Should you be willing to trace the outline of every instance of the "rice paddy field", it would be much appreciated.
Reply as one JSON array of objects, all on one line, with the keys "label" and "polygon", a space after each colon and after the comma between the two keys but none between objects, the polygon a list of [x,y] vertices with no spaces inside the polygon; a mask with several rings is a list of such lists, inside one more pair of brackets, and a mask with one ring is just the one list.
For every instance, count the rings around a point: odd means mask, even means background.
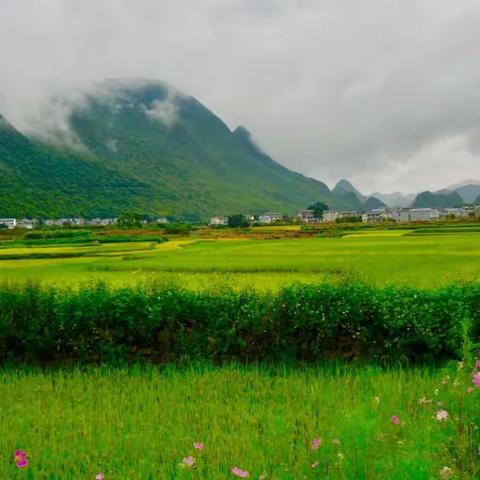
[{"label": "rice paddy field", "polygon": [[146,242],[76,245],[16,246],[10,249],[6,243],[0,249],[0,281],[15,281],[36,280],[66,285],[101,279],[117,285],[127,285],[133,282],[152,280],[198,289],[227,284],[236,288],[253,287],[260,289],[276,289],[295,282],[313,283],[355,277],[376,285],[390,283],[430,288],[454,281],[480,279],[480,232],[477,228],[466,229],[384,230],[380,229],[347,233],[340,237],[285,238],[260,240],[246,238],[220,239],[191,238],[170,240],[166,243]]},{"label": "rice paddy field", "polygon": [[[92,479],[102,472],[105,479],[232,479],[237,477],[260,479],[430,479],[443,478],[476,479],[480,475],[479,444],[479,388],[472,388],[471,372],[465,367],[455,365],[441,370],[326,367],[318,368],[243,367],[234,365],[219,367],[197,365],[188,367],[106,368],[46,371],[6,369],[0,377],[0,479],[34,478],[51,480]],[[27,469],[17,468],[12,455],[17,449],[26,453],[29,464]]]},{"label": "rice paddy field", "polygon": [[[223,479],[246,478],[267,480],[330,479],[419,479],[480,479],[480,365],[475,362],[475,346],[468,347],[463,362],[452,361],[446,365],[378,367],[353,363],[296,365],[183,364],[175,365],[66,365],[44,368],[7,363],[0,371],[0,479],[70,480],[77,479],[118,480]],[[0,243],[0,282],[21,283],[32,280],[64,288],[100,280],[117,287],[152,281],[198,290],[223,287],[275,290],[293,283],[337,282],[355,278],[374,285],[404,285],[430,289],[454,282],[480,281],[480,228],[371,229],[348,232],[330,238],[326,235],[279,239],[176,237],[165,243],[147,240],[127,243],[58,242],[54,245]]]}]

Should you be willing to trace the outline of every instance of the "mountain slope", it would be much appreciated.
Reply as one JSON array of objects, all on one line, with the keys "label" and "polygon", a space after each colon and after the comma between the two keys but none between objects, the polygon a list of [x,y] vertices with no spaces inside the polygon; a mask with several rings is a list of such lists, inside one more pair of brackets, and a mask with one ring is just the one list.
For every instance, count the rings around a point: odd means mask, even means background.
[{"label": "mountain slope", "polygon": [[84,215],[106,215],[118,204],[124,202],[128,208],[135,208],[135,197],[146,193],[148,189],[145,185],[124,178],[116,173],[73,153],[61,151],[30,140],[12,127],[4,118],[0,116],[0,216],[31,216],[40,217],[48,215],[55,216]]},{"label": "mountain slope", "polygon": [[[3,145],[0,151],[0,167],[9,166],[11,177],[5,177],[0,195],[0,214],[31,215],[117,215],[126,210],[135,210],[142,213],[165,214],[203,218],[209,215],[239,212],[258,213],[275,210],[292,214],[319,200],[334,208],[345,206],[323,183],[291,171],[274,161],[253,142],[247,130],[241,127],[232,132],[222,121],[193,97],[186,96],[161,83],[141,81],[109,81],[86,93],[82,102],[74,106],[68,119],[78,149],[64,144],[61,148],[31,140],[15,131],[16,142]],[[18,191],[19,184],[35,184],[35,177],[42,179],[33,190]],[[10,189],[9,200],[5,202],[7,196],[4,189]],[[31,202],[32,208],[23,208]],[[36,172],[29,176],[30,168]]]},{"label": "mountain slope", "polygon": [[415,208],[423,208],[427,207],[432,208],[451,208],[460,206],[464,203],[463,200],[457,192],[434,193],[427,191],[421,193],[417,196],[413,202],[412,207]]}]

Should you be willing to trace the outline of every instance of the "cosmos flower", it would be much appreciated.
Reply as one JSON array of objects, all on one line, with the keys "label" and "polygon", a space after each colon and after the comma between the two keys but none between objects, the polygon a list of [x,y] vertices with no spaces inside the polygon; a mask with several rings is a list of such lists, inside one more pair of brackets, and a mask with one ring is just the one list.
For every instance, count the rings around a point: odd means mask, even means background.
[{"label": "cosmos flower", "polygon": [[24,468],[28,467],[29,463],[27,452],[23,450],[16,450],[14,454],[14,458],[16,466],[19,468]]},{"label": "cosmos flower", "polygon": [[205,446],[203,442],[194,442],[193,447],[197,450],[203,451],[205,448]]},{"label": "cosmos flower", "polygon": [[311,444],[312,449],[316,450],[320,447],[322,442],[320,438],[314,438]]},{"label": "cosmos flower", "polygon": [[103,472],[98,474],[97,474],[95,478],[95,480],[105,480],[105,476]]},{"label": "cosmos flower", "polygon": [[449,413],[445,409],[441,409],[437,412],[436,417],[436,419],[441,422],[443,422],[447,421],[449,417]]},{"label": "cosmos flower", "polygon": [[195,468],[196,464],[196,458],[192,456],[187,457],[183,458],[181,465],[185,467],[191,468],[191,469]]},{"label": "cosmos flower", "polygon": [[248,471],[240,469],[239,467],[234,466],[231,470],[234,475],[238,477],[244,478],[248,478],[250,475],[250,473]]},{"label": "cosmos flower", "polygon": [[472,380],[475,385],[475,386],[480,388],[480,372],[478,372],[473,375],[473,379]]},{"label": "cosmos flower", "polygon": [[400,417],[396,415],[395,415],[391,417],[391,423],[395,425],[399,425],[401,422]]}]

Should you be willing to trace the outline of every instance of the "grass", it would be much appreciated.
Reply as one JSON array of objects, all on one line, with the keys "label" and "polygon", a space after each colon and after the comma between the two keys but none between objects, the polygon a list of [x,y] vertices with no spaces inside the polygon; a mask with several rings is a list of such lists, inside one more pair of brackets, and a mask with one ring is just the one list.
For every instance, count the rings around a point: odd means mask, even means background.
[{"label": "grass", "polygon": [[118,285],[153,279],[168,283],[174,283],[191,288],[201,288],[205,285],[226,284],[237,287],[254,286],[260,289],[276,289],[286,284],[298,281],[312,283],[354,276],[376,285],[391,283],[429,288],[442,285],[451,281],[480,279],[480,265],[478,247],[480,235],[473,227],[462,233],[435,232],[412,234],[413,230],[368,229],[336,238],[284,238],[272,240],[238,239],[209,239],[195,238],[174,240],[161,244],[155,242],[105,243],[101,245],[84,245],[4,248],[0,250],[0,280],[16,280],[39,279],[49,282],[76,283],[93,280],[105,280]]},{"label": "grass", "polygon": [[[456,365],[445,370],[356,368],[337,366],[315,368],[212,366],[199,365],[187,367],[104,368],[48,371],[6,369],[0,375],[0,478],[17,479],[23,478],[52,480],[93,479],[98,472],[104,471],[107,479],[218,479],[233,478],[230,470],[233,465],[248,470],[255,480],[265,473],[267,479],[436,479],[444,466],[451,468],[455,478],[472,480],[480,476],[480,459],[476,451],[480,440],[476,425],[480,422],[478,407],[480,388],[468,395],[471,377],[470,369],[458,370]],[[30,457],[29,472],[17,471],[11,455],[18,448],[26,449]],[[198,468],[193,471],[179,467],[183,457],[196,456]],[[443,423],[434,418],[440,407],[449,411],[449,419]],[[195,451],[192,444],[196,441],[205,442],[205,452]],[[314,438],[322,438],[319,450],[312,450],[311,443]],[[390,418],[395,415],[400,417],[401,425],[393,425]]]}]

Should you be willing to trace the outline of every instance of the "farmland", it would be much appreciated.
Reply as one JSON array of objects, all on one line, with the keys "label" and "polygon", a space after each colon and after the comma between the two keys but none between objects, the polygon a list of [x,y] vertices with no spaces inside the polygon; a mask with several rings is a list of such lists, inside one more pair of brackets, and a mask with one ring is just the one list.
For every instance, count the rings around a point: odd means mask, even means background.
[{"label": "farmland", "polygon": [[261,240],[249,238],[205,238],[198,236],[171,239],[166,243],[153,242],[68,244],[58,245],[16,245],[10,248],[6,241],[0,248],[0,281],[23,281],[31,279],[49,282],[74,285],[85,281],[102,280],[118,285],[153,280],[195,289],[223,285],[239,287],[254,286],[260,289],[273,289],[295,282],[316,283],[354,277],[375,285],[390,283],[428,288],[459,280],[480,280],[480,232],[475,229],[441,229],[387,230],[376,229],[348,232],[339,237],[282,238]]},{"label": "farmland", "polygon": [[[10,453],[0,457],[0,478],[11,479],[29,478],[53,480],[94,479],[97,473],[104,472],[107,479],[234,479],[231,469],[235,466],[249,473],[252,479],[376,479],[423,480],[447,478],[476,479],[480,471],[477,450],[480,439],[476,426],[480,420],[478,409],[480,388],[468,393],[472,383],[469,369],[455,365],[442,370],[353,368],[330,366],[319,368],[243,367],[232,365],[219,368],[203,365],[180,368],[78,369],[71,371],[6,370],[0,378],[0,451]],[[10,452],[20,448],[28,450],[31,476],[15,468]],[[183,458],[195,458],[196,470],[182,464]],[[204,449],[194,449],[193,442],[201,442]],[[441,476],[449,470],[454,477]]]},{"label": "farmland", "polygon": [[[476,479],[480,476],[479,433],[480,365],[476,365],[480,340],[480,232],[477,225],[436,227],[345,229],[330,231],[303,231],[297,227],[254,228],[248,231],[194,231],[190,235],[128,234],[59,236],[35,240],[11,239],[0,242],[0,360],[4,364],[0,377],[0,478],[59,480],[93,479],[102,471],[106,480],[184,479],[200,480],[233,479],[240,474],[255,479],[289,480],[298,479]],[[27,451],[30,466],[25,470],[17,467],[11,455],[18,449]]]}]

